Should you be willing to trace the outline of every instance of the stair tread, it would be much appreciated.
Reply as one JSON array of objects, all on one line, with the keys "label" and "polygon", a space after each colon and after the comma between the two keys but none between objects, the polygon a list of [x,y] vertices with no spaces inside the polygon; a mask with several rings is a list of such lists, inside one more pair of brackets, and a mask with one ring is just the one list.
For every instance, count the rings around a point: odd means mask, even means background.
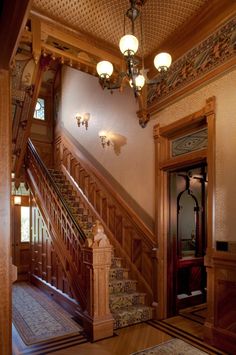
[{"label": "stair tread", "polygon": [[115,270],[113,271],[118,270],[129,271],[129,269],[124,267],[112,267],[111,266],[110,271],[112,271]]},{"label": "stair tread", "polygon": [[122,296],[143,296],[147,294],[143,292],[126,291],[128,292],[123,292],[111,294],[110,297],[110,298],[114,298]]},{"label": "stair tread", "polygon": [[117,283],[124,282],[125,283],[126,282],[130,282],[135,283],[133,282],[137,283],[138,281],[137,280],[129,279],[113,279],[115,280],[110,280],[109,283]]}]

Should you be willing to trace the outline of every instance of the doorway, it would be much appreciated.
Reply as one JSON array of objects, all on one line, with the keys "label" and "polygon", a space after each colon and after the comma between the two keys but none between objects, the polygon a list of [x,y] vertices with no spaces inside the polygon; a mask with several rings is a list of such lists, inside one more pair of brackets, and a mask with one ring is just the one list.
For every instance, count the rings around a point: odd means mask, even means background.
[{"label": "doorway", "polygon": [[[176,239],[174,243],[175,250],[169,248],[170,230],[170,221],[173,216],[177,219],[176,211],[171,215],[169,186],[170,182],[171,174],[181,173],[186,176],[192,169],[205,167],[205,173],[207,181],[207,194],[205,204],[206,209],[201,224],[207,226],[207,232],[204,237],[202,247],[203,255],[199,255],[206,265],[207,279],[201,288],[203,291],[206,282],[207,294],[207,323],[213,313],[213,296],[211,287],[210,287],[212,279],[211,266],[209,262],[214,244],[214,213],[215,205],[214,201],[215,191],[215,98],[211,96],[206,102],[202,109],[190,115],[180,119],[162,127],[158,124],[154,126],[155,156],[155,168],[156,186],[155,190],[156,206],[155,210],[157,253],[158,264],[157,265],[157,280],[156,285],[157,303],[156,315],[157,319],[164,319],[177,311],[176,299],[171,292],[172,298],[170,300],[170,287],[176,291],[175,295],[185,295],[191,292],[191,296],[195,290],[176,289],[177,281],[169,271],[171,266],[169,262],[171,259],[173,271],[174,258],[170,256],[170,250],[172,254],[177,254],[177,221],[176,222],[176,230],[174,234]],[[187,191],[186,186],[186,178],[182,177],[182,183],[185,187],[177,193]],[[185,271],[181,271],[182,275],[182,279],[186,279]],[[195,249],[188,250],[189,253],[195,253]],[[199,207],[192,201],[193,206],[197,209]],[[189,241],[182,241],[187,245]],[[200,219],[199,214],[194,215]],[[198,228],[201,228],[199,220]],[[179,212],[182,209],[179,205]],[[193,239],[196,237],[193,232]],[[188,191],[184,194],[188,196]],[[203,276],[200,280],[204,280]]]},{"label": "doorway", "polygon": [[194,166],[182,167],[168,173],[169,181],[169,229],[167,247],[167,273],[168,277],[167,284],[168,293],[167,316],[170,317],[176,315],[181,309],[198,305],[206,301],[206,271],[204,265],[204,258],[206,251],[206,240],[207,230],[206,226],[207,190],[207,167],[205,162]]}]

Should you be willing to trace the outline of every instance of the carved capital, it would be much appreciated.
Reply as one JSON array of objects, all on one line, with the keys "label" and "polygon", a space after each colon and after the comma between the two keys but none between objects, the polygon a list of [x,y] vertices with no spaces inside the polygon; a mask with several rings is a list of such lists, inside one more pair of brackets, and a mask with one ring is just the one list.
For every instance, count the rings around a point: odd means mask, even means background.
[{"label": "carved capital", "polygon": [[138,111],[137,112],[137,116],[139,119],[139,123],[142,128],[145,128],[150,119],[150,115],[148,111],[146,109],[142,109]]}]

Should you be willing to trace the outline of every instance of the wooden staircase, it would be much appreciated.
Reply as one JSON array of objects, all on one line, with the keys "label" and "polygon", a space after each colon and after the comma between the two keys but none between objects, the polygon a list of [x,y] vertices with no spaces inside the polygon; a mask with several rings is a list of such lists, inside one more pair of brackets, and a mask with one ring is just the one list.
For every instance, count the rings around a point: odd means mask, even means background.
[{"label": "wooden staircase", "polygon": [[[122,267],[123,259],[114,256],[112,260],[112,265],[110,271],[109,291],[110,293],[110,309],[114,319],[114,329],[120,328],[152,319],[153,308],[145,304],[145,293],[141,293],[137,291],[137,281],[129,279],[129,269]],[[68,207],[87,237],[93,237],[92,228],[95,221],[96,217],[89,207],[85,197],[79,194],[61,171],[55,170],[51,170],[49,171],[63,198]]]}]

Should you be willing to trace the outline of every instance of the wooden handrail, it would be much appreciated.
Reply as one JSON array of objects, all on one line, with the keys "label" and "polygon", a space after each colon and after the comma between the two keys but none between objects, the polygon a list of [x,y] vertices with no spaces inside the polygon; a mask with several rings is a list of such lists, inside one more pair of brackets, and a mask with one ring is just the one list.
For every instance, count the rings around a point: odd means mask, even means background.
[{"label": "wooden handrail", "polygon": [[64,134],[55,140],[55,159],[58,166],[72,183],[77,186],[78,194],[82,192],[88,202],[96,211],[105,226],[106,233],[118,253],[120,257],[125,257],[128,266],[132,272],[131,276],[140,281],[140,288],[147,293],[149,301],[156,301],[156,271],[157,259],[156,246],[153,233],[144,224],[141,220],[122,199],[105,179]]},{"label": "wooden handrail", "polygon": [[31,140],[29,138],[28,143],[28,147],[30,151],[39,165],[42,170],[49,181],[53,188],[56,192],[60,200],[64,207],[70,218],[73,222],[75,226],[78,231],[83,242],[87,239],[86,238],[84,231],[81,228],[77,221],[74,217],[70,210],[69,210],[67,205],[61,193],[47,169],[45,165],[41,159],[34,146]]}]

